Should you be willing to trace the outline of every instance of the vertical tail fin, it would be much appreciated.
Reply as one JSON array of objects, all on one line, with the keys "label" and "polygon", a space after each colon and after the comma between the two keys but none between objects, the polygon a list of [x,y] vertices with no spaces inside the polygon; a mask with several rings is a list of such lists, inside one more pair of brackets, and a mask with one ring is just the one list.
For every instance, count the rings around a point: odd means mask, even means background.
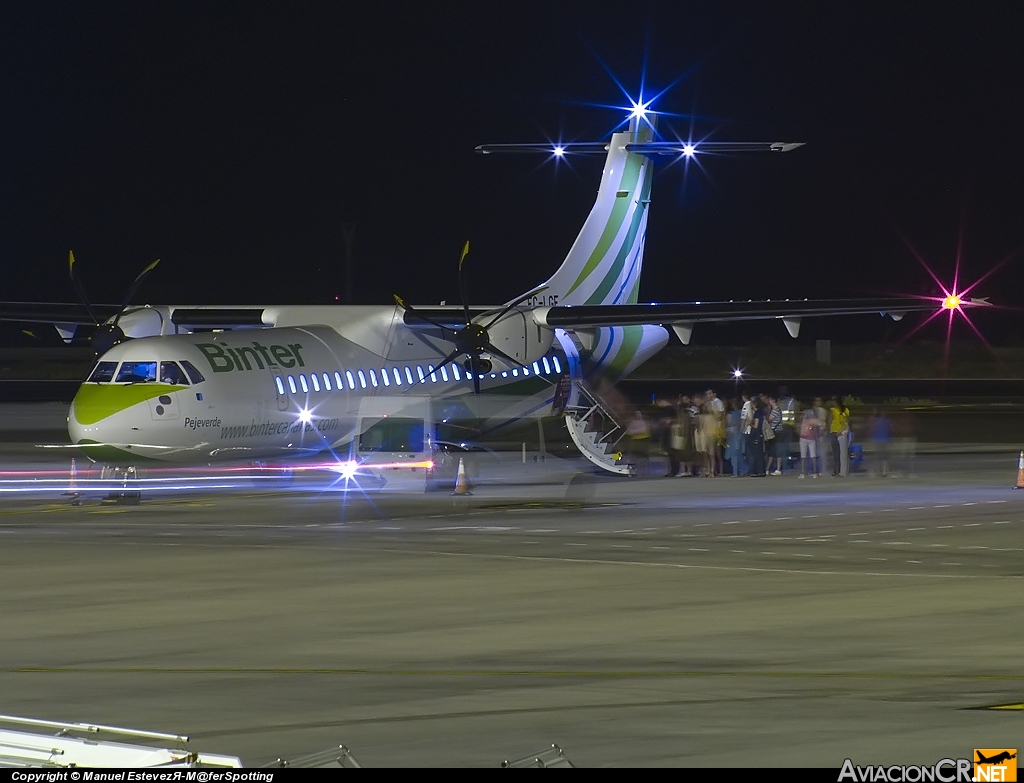
[{"label": "vertical tail fin", "polygon": [[609,144],[605,165],[596,201],[578,236],[562,264],[548,282],[548,293],[557,296],[557,303],[564,305],[637,303],[653,172],[653,163],[647,156],[626,151],[625,144],[650,141],[654,131],[648,120],[633,118],[627,131],[614,134]]}]

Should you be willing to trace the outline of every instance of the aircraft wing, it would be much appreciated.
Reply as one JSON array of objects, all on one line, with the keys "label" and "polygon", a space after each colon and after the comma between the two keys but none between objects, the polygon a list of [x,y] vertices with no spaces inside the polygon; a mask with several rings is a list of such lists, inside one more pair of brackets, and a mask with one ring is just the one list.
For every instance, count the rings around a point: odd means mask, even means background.
[{"label": "aircraft wing", "polygon": [[[330,314],[345,305],[155,305],[173,324],[190,329],[220,329],[264,327],[276,326],[280,313],[295,310],[308,315],[315,320]],[[84,305],[72,303],[0,302],[0,322],[51,324],[95,326]],[[461,306],[427,306],[417,306],[415,313],[405,312],[404,323],[410,327],[429,326],[436,322],[458,328],[464,324],[464,312]],[[102,304],[92,306],[101,322],[116,315],[121,308],[117,305]],[[474,318],[492,313],[501,306],[470,306],[470,316]],[[134,305],[126,309],[127,313],[146,309],[150,305]]]},{"label": "aircraft wing", "polygon": [[541,326],[579,329],[635,325],[667,325],[686,329],[697,323],[782,319],[794,337],[801,318],[868,314],[877,313],[898,320],[909,312],[934,312],[940,309],[953,309],[990,305],[985,299],[946,300],[917,297],[888,297],[880,298],[822,300],[782,300],[635,304],[627,305],[592,305],[556,306],[534,309],[534,317]]},{"label": "aircraft wing", "polygon": [[[788,152],[803,146],[805,142],[732,142],[700,141],[695,142],[681,141],[628,142],[625,146],[626,151],[649,155],[686,156],[707,153],[770,152]],[[568,142],[563,144],[543,143],[499,144],[485,144],[475,147],[478,154],[532,154],[536,153],[550,155],[606,154],[610,146],[605,142]]]},{"label": "aircraft wing", "polygon": [[[73,303],[7,302],[0,302],[0,321],[23,323],[38,323],[80,325],[94,325],[93,321],[84,305]],[[100,304],[93,306],[98,318],[103,320],[113,317],[122,308],[118,305]]]}]

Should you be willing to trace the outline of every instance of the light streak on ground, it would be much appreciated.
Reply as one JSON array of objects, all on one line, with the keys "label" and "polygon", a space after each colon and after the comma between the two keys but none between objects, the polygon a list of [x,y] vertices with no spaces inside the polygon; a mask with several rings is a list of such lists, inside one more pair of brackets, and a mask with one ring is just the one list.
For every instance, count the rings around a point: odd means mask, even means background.
[{"label": "light streak on ground", "polygon": [[[412,462],[358,463],[350,462],[324,462],[312,464],[281,466],[225,466],[205,469],[156,467],[139,469],[136,477],[102,475],[98,469],[82,469],[73,474],[67,470],[14,470],[0,471],[0,496],[52,495],[102,499],[106,495],[121,493],[149,493],[162,494],[186,492],[233,491],[251,491],[255,488],[287,490],[338,492],[376,490],[382,489],[389,482],[382,472],[387,471],[395,477],[422,476],[434,465],[431,460]],[[292,483],[299,476],[302,481]]]}]

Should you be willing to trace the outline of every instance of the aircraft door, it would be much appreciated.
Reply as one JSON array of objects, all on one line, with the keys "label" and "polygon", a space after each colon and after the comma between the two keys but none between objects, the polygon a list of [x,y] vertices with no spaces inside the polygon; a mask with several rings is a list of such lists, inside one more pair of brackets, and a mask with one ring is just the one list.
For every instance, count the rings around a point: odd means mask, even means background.
[{"label": "aircraft door", "polygon": [[277,374],[269,367],[268,372],[271,377],[271,381],[276,398],[277,411],[287,411],[289,407],[288,391],[285,377]]}]

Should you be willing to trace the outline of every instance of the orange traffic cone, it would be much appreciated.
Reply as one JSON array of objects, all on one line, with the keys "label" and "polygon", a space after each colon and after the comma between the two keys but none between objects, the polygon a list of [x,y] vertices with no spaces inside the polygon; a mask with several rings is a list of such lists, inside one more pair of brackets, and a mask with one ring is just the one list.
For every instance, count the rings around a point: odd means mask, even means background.
[{"label": "orange traffic cone", "polygon": [[465,469],[463,457],[460,457],[460,459],[455,488],[453,495],[473,495],[470,491]]},{"label": "orange traffic cone", "polygon": [[1016,483],[1013,489],[1024,489],[1024,451],[1021,451],[1018,464],[1018,469]]},{"label": "orange traffic cone", "polygon": [[77,467],[75,458],[72,458],[68,485],[68,489],[62,494],[65,496],[70,496],[72,505],[78,506],[82,504],[83,493],[77,489]]}]

